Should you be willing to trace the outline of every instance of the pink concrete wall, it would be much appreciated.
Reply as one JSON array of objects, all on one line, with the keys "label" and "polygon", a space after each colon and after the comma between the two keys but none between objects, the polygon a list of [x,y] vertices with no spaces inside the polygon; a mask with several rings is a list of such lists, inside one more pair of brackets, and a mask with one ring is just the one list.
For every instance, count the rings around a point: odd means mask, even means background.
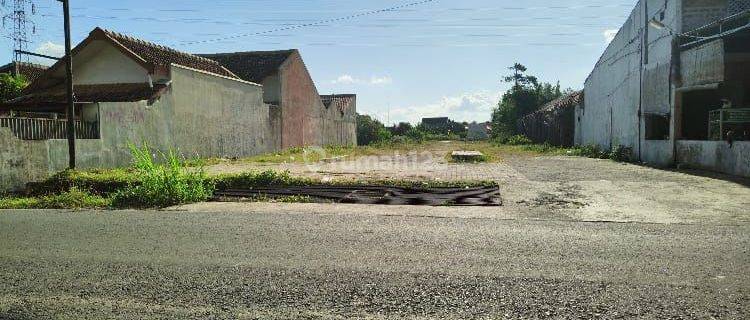
[{"label": "pink concrete wall", "polygon": [[283,125],[282,132],[282,148],[301,146],[318,146],[322,144],[322,129],[321,120],[324,108],[318,92],[312,79],[300,55],[295,52],[285,63],[281,68],[281,92]]}]

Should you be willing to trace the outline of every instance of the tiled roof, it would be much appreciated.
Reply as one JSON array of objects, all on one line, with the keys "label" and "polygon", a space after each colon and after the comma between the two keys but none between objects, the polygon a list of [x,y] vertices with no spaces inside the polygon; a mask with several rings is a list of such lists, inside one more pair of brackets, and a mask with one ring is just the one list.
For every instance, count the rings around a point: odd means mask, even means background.
[{"label": "tiled roof", "polygon": [[339,95],[321,95],[321,99],[326,108],[333,106],[341,108],[347,107],[357,96],[353,94],[341,94]]},{"label": "tiled roof", "polygon": [[260,83],[267,77],[277,71],[286,60],[298,50],[292,49],[291,50],[269,51],[237,52],[233,53],[199,54],[199,56],[216,61],[244,80],[256,83]]},{"label": "tiled roof", "polygon": [[[130,102],[148,100],[157,97],[165,86],[163,85],[156,85],[152,88],[146,83],[123,83],[121,84],[76,85],[74,89],[76,102],[84,102],[88,103],[99,102]],[[67,98],[65,86],[60,85],[54,87],[33,92],[7,102],[6,105],[27,105],[50,104],[59,104],[67,102]]]},{"label": "tiled roof", "polygon": [[352,104],[356,99],[356,95],[352,94],[341,94],[339,95],[321,95],[321,100],[326,108],[334,107],[338,109],[339,112],[343,115],[347,113],[347,109],[349,109]]},{"label": "tiled roof", "polygon": [[119,43],[133,53],[149,63],[154,65],[167,66],[171,64],[175,64],[224,76],[234,78],[238,78],[237,76],[222,66],[217,62],[206,58],[183,52],[164,46],[138,39],[112,31],[96,28],[92,33],[93,36],[97,33],[102,33]]},{"label": "tiled roof", "polygon": [[544,105],[538,112],[546,112],[562,108],[567,108],[572,107],[579,104],[583,102],[584,96],[584,91],[577,91],[557,99]]},{"label": "tiled roof", "polygon": [[25,62],[12,62],[1,67],[0,68],[0,73],[6,73],[15,75],[16,71],[16,66],[18,66],[18,70],[20,74],[24,76],[30,82],[32,82],[41,76],[49,67],[42,65]]}]

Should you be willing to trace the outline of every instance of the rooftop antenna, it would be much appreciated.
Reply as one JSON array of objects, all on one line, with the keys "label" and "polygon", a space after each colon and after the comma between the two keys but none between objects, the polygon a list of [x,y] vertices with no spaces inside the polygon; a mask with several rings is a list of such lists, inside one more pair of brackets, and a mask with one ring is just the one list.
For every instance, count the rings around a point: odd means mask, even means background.
[{"label": "rooftop antenna", "polygon": [[[12,0],[12,4],[8,4],[11,0],[2,0],[0,4],[9,11],[2,17],[3,28],[8,33],[8,37],[12,39],[14,46],[13,51],[14,57],[13,61],[22,61],[24,54],[20,52],[28,51],[28,45],[31,41],[31,35],[36,34],[36,25],[29,17],[36,14],[36,6],[33,0]],[[28,56],[25,57],[27,63],[29,60]]]}]

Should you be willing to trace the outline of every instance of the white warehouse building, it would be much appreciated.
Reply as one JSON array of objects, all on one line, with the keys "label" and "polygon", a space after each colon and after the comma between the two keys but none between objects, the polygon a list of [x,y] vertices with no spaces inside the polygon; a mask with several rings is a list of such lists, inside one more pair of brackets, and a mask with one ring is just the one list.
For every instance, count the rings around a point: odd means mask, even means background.
[{"label": "white warehouse building", "polygon": [[626,22],[605,51],[586,81],[584,103],[576,108],[575,120],[576,124],[575,142],[579,145],[597,145],[602,148],[611,149],[619,146],[630,148],[634,158],[652,165],[665,167],[681,164],[750,178],[750,0],[640,0]]}]

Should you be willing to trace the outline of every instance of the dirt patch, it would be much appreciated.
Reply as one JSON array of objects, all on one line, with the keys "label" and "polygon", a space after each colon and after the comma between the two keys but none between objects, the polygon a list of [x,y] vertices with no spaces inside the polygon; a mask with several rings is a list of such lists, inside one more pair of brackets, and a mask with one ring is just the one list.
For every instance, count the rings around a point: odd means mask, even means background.
[{"label": "dirt patch", "polygon": [[605,160],[563,156],[541,156],[497,148],[491,156],[498,162],[472,164],[454,164],[446,162],[444,156],[453,145],[442,143],[421,146],[415,152],[366,157],[332,163],[298,164],[263,164],[243,163],[234,165],[224,164],[207,168],[212,173],[242,172],[248,170],[289,170],[292,174],[323,179],[406,179],[432,181],[491,180],[499,183],[505,206],[496,214],[537,219],[570,219],[593,221],[636,221],[660,223],[702,223],[735,224],[750,222],[750,214],[747,210],[750,188],[736,179],[723,176],[669,171]]}]

